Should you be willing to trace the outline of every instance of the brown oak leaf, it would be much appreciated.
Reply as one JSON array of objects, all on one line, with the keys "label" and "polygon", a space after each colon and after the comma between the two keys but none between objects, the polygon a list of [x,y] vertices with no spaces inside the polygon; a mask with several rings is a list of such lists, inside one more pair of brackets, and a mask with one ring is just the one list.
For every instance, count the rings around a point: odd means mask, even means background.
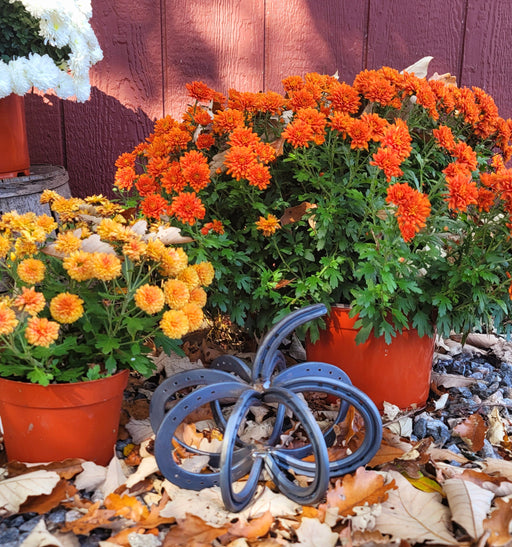
[{"label": "brown oak leaf", "polygon": [[512,519],[512,500],[505,501],[499,498],[495,500],[496,507],[490,514],[488,518],[484,519],[483,524],[483,529],[491,533],[487,540],[488,544],[494,547],[500,547],[505,545],[512,541],[512,537],[509,531],[509,526]]},{"label": "brown oak leaf", "polygon": [[354,474],[345,476],[342,480],[338,479],[335,484],[335,487],[328,490],[326,498],[327,503],[327,507],[337,507],[339,515],[345,516],[354,515],[354,507],[374,504],[384,502],[388,497],[388,490],[396,488],[394,480],[385,485],[385,478],[380,474],[374,471],[366,471],[363,467],[359,467]]},{"label": "brown oak leaf", "polygon": [[453,433],[461,438],[469,447],[473,452],[477,452],[482,449],[486,438],[487,428],[481,415],[477,414],[473,414],[453,428]]},{"label": "brown oak leaf", "polygon": [[100,527],[103,528],[112,528],[112,520],[116,514],[115,510],[100,509],[100,501],[90,505],[86,514],[78,519],[65,523],[60,532],[72,532],[76,535],[88,535],[93,530]]},{"label": "brown oak leaf", "polygon": [[165,537],[162,547],[210,547],[213,541],[227,532],[229,528],[223,527],[218,528],[207,524],[200,518],[194,515],[187,513],[186,518],[181,520],[177,525],[171,528]]},{"label": "brown oak leaf", "polygon": [[260,538],[266,535],[269,531],[274,521],[274,517],[270,511],[267,511],[259,517],[253,519],[249,522],[247,522],[240,520],[230,526],[228,531],[231,534],[238,537],[243,537],[249,540]]},{"label": "brown oak leaf", "polygon": [[73,497],[79,491],[65,479],[60,479],[60,480],[50,494],[34,496],[29,496],[25,502],[20,507],[18,513],[24,513],[35,512],[39,514],[44,514],[59,506],[61,502]]},{"label": "brown oak leaf", "polygon": [[121,496],[115,493],[111,493],[105,498],[104,503],[106,509],[114,510],[117,517],[118,515],[137,522],[146,519],[149,515],[149,511],[147,507],[134,496],[124,495]]}]

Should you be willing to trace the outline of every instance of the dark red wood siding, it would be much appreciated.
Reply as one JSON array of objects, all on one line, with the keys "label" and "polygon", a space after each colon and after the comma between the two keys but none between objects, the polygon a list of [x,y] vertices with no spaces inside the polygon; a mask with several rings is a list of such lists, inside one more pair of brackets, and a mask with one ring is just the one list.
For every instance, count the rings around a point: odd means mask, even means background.
[{"label": "dark red wood siding", "polygon": [[90,101],[80,104],[34,93],[26,96],[26,106],[31,162],[66,166],[69,173],[71,189],[78,196],[94,193],[110,194],[115,170],[114,163],[119,154],[129,151],[149,134],[154,120],[166,114],[179,116],[186,104],[185,82],[200,80],[225,93],[231,87],[251,91],[270,89],[280,91],[282,77],[313,71],[332,74],[338,71],[341,79],[350,83],[360,69],[387,65],[401,70],[426,55],[432,55],[431,72],[452,72],[460,85],[481,87],[493,96],[503,117],[512,117],[512,69],[507,46],[512,28],[512,0],[495,1],[483,0],[98,0],[92,0],[93,10],[92,23],[104,52],[104,58],[91,71],[92,92]]}]

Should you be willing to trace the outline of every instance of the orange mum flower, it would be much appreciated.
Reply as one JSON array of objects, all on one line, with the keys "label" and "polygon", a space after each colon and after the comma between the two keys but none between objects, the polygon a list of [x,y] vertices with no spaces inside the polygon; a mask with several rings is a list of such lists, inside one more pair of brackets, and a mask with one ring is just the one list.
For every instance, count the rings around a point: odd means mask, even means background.
[{"label": "orange mum flower", "polygon": [[190,193],[182,192],[173,198],[170,208],[170,213],[174,215],[179,220],[185,224],[194,225],[197,220],[204,218],[206,210],[199,197],[196,196],[195,192]]},{"label": "orange mum flower", "polygon": [[206,102],[211,101],[215,92],[204,83],[200,81],[193,81],[193,82],[185,84],[189,94],[189,96],[199,101]]},{"label": "orange mum flower", "polygon": [[455,139],[451,130],[448,126],[440,125],[438,129],[433,129],[432,133],[441,147],[446,149],[448,152],[452,153],[455,148]]},{"label": "orange mum flower", "polygon": [[363,113],[360,118],[363,121],[367,124],[370,134],[371,140],[375,141],[379,141],[383,138],[385,129],[390,125],[386,119],[382,118],[376,113]]},{"label": "orange mum flower", "polygon": [[149,218],[160,219],[161,216],[167,214],[169,210],[169,205],[167,201],[161,195],[157,194],[153,194],[145,197],[141,204],[140,208],[143,215]]},{"label": "orange mum flower", "polygon": [[117,188],[125,190],[130,190],[133,186],[136,177],[136,173],[133,167],[129,166],[125,166],[117,169],[114,179],[114,184]]},{"label": "orange mum flower", "polygon": [[78,320],[84,314],[83,304],[83,300],[76,295],[66,292],[67,293],[62,293],[53,298],[50,303],[50,313],[55,320],[62,324],[69,324]]},{"label": "orange mum flower", "polygon": [[169,279],[164,284],[163,289],[165,301],[169,306],[171,308],[176,310],[180,309],[189,302],[190,294],[188,285],[183,281],[176,279]]},{"label": "orange mum flower", "polygon": [[71,278],[77,281],[84,281],[92,278],[93,266],[91,253],[81,251],[76,252],[63,259],[63,266]]},{"label": "orange mum flower", "polygon": [[351,149],[368,149],[368,144],[372,137],[372,133],[370,128],[366,121],[361,119],[356,119],[351,125],[348,131],[348,134],[352,140],[351,145]]},{"label": "orange mum flower", "polygon": [[254,186],[261,190],[265,189],[269,186],[271,178],[270,171],[268,167],[259,163],[254,163],[248,168],[247,172],[246,177],[250,185]]},{"label": "orange mum flower", "polygon": [[244,125],[244,114],[242,111],[233,109],[226,109],[226,110],[218,112],[214,115],[213,126],[214,132],[219,133],[227,133],[235,129],[236,127]]},{"label": "orange mum flower", "polygon": [[381,142],[382,146],[389,148],[395,152],[402,160],[408,157],[412,149],[411,145],[412,139],[408,129],[407,123],[403,120],[397,118],[394,123],[389,125],[384,129],[384,133]]},{"label": "orange mum flower", "polygon": [[160,322],[160,327],[165,335],[172,339],[181,339],[189,330],[189,325],[187,316],[180,310],[169,310],[164,313],[162,319]]},{"label": "orange mum flower", "polygon": [[4,304],[0,304],[0,335],[8,335],[12,333],[18,324],[14,310],[8,307]]},{"label": "orange mum flower", "polygon": [[426,220],[430,214],[431,206],[427,196],[404,183],[397,183],[388,187],[386,202],[397,205],[397,210],[396,215],[400,231],[405,242],[410,241],[426,224]]},{"label": "orange mum flower", "polygon": [[161,186],[169,193],[175,192],[177,193],[182,191],[185,187],[187,183],[182,173],[181,167],[179,162],[175,161],[176,162],[172,162],[167,171],[162,175],[161,180]]},{"label": "orange mum flower", "polygon": [[339,83],[333,85],[331,88],[330,94],[327,98],[331,103],[333,109],[340,113],[357,113],[361,104],[359,93],[351,86],[345,83]]},{"label": "orange mum flower", "polygon": [[292,93],[288,105],[291,110],[297,111],[302,108],[314,107],[318,105],[312,92],[304,88],[302,88]]},{"label": "orange mum flower", "polygon": [[206,235],[208,234],[210,230],[216,233],[220,234],[224,234],[224,227],[221,221],[219,220],[215,220],[215,219],[211,222],[209,222],[205,224],[201,230],[202,235]]},{"label": "orange mum flower", "polygon": [[255,223],[258,230],[262,231],[264,236],[270,236],[276,232],[280,228],[279,221],[273,214],[269,214],[267,218],[263,217],[259,217],[259,220]]},{"label": "orange mum flower", "polygon": [[212,119],[212,118],[209,112],[201,108],[197,108],[195,113],[194,116],[194,122],[198,125],[206,126],[211,123]]},{"label": "orange mum flower", "polygon": [[471,172],[477,169],[478,163],[476,153],[471,146],[467,145],[465,142],[461,141],[456,144],[456,145],[453,151],[453,155],[457,160],[458,163],[467,167],[468,171]]},{"label": "orange mum flower", "polygon": [[146,174],[139,175],[140,176],[135,184],[137,190],[141,196],[147,196],[158,192],[158,185],[153,177]]},{"label": "orange mum flower", "polygon": [[453,177],[446,178],[449,191],[446,197],[450,209],[457,210],[462,212],[466,210],[469,205],[478,203],[478,190],[475,181],[472,180],[470,176],[460,174]]},{"label": "orange mum flower", "polygon": [[381,147],[373,154],[373,158],[369,163],[376,166],[382,170],[386,176],[387,182],[391,181],[392,177],[399,177],[404,173],[400,168],[402,161],[400,157],[391,149],[385,147]]},{"label": "orange mum flower", "polygon": [[29,288],[23,287],[22,289],[22,293],[15,298],[14,302],[14,306],[20,310],[25,311],[31,315],[37,315],[44,308],[46,303],[44,295],[35,291],[33,287]]},{"label": "orange mum flower", "polygon": [[134,295],[134,299],[137,306],[146,313],[152,315],[159,312],[163,309],[165,302],[165,296],[163,291],[159,287],[149,284],[145,284],[138,288]]},{"label": "orange mum flower", "polygon": [[193,150],[184,154],[180,159],[180,164],[182,171],[183,177],[186,181],[196,192],[206,187],[210,182],[210,169],[208,165],[207,159],[202,153]]},{"label": "orange mum flower", "polygon": [[32,317],[27,320],[27,326],[25,332],[25,339],[31,344],[36,346],[49,347],[51,343],[57,340],[59,333],[59,324],[44,318]]},{"label": "orange mum flower", "polygon": [[282,80],[282,84],[285,91],[289,93],[296,91],[304,87],[304,81],[302,77],[297,75],[295,76],[289,76]]},{"label": "orange mum flower", "polygon": [[121,273],[121,268],[122,264],[120,260],[116,255],[107,253],[94,253],[92,257],[92,267],[93,277],[105,281],[109,281],[118,277]]},{"label": "orange mum flower", "polygon": [[346,136],[355,120],[349,114],[340,112],[334,112],[329,119],[329,125],[335,130],[343,134],[343,136]]},{"label": "orange mum flower", "polygon": [[377,71],[371,70],[362,70],[356,77],[353,85],[355,89],[371,102],[377,102],[384,106],[393,104],[393,100],[396,96],[396,91],[394,86]]},{"label": "orange mum flower", "polygon": [[17,273],[21,280],[25,283],[32,285],[42,281],[44,278],[46,268],[44,264],[41,260],[31,258],[27,258],[20,263],[17,268]]},{"label": "orange mum flower", "polygon": [[296,120],[287,125],[286,129],[282,133],[282,137],[291,144],[295,148],[302,146],[307,147],[309,146],[309,142],[313,140],[314,133],[313,130],[309,124],[302,120]]},{"label": "orange mum flower", "polygon": [[229,138],[228,142],[231,147],[239,146],[253,148],[260,140],[257,134],[252,131],[252,129],[244,126],[241,126],[234,129]]},{"label": "orange mum flower", "polygon": [[203,310],[194,303],[188,303],[183,307],[181,311],[185,314],[188,320],[189,326],[189,332],[199,329],[202,324],[204,317]]},{"label": "orange mum flower", "polygon": [[232,146],[227,152],[225,156],[224,164],[227,168],[227,173],[231,175],[235,180],[239,180],[242,178],[246,178],[249,167],[256,162],[256,156],[252,147],[246,146]]},{"label": "orange mum flower", "polygon": [[485,188],[478,188],[477,206],[480,211],[489,212],[496,200],[496,196],[492,191]]},{"label": "orange mum flower", "polygon": [[145,253],[146,249],[146,243],[136,238],[132,238],[127,242],[123,246],[122,251],[124,255],[132,261],[135,262],[139,261]]},{"label": "orange mum flower", "polygon": [[121,154],[118,158],[115,163],[115,167],[120,168],[125,167],[129,167],[134,168],[135,166],[135,161],[136,157],[134,153],[132,153],[126,152]]},{"label": "orange mum flower", "polygon": [[215,143],[215,139],[211,134],[207,133],[202,133],[197,136],[196,143],[195,143],[197,148],[200,149],[208,149],[212,147]]}]

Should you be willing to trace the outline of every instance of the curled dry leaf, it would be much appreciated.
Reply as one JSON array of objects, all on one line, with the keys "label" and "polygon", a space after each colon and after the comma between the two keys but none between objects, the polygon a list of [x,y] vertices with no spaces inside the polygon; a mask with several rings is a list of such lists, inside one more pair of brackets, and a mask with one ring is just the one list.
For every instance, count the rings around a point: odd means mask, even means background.
[{"label": "curled dry leaf", "polygon": [[299,527],[296,532],[299,542],[293,545],[308,547],[312,546],[333,547],[336,545],[339,535],[332,531],[331,527],[327,524],[323,523],[316,519],[307,518],[303,518]]},{"label": "curled dry leaf", "polygon": [[26,501],[29,496],[49,495],[60,481],[58,473],[51,471],[39,470],[31,473],[27,473],[16,477],[10,478],[0,481],[0,515],[12,514],[18,512],[20,506]]},{"label": "curled dry leaf", "polygon": [[382,505],[382,513],[376,518],[375,529],[384,534],[388,534],[404,540],[412,540],[416,542],[428,541],[443,545],[456,545],[457,541],[450,532],[450,510],[441,503],[441,496],[437,493],[429,493],[420,491],[414,487],[398,472],[390,471],[389,473],[399,488],[389,491],[389,497]]},{"label": "curled dry leaf", "polygon": [[106,509],[110,509],[115,511],[116,516],[120,516],[138,522],[141,520],[146,519],[149,515],[149,511],[147,507],[135,497],[127,495],[126,494],[121,496],[112,492],[104,499],[104,505]]},{"label": "curled dry leaf", "polygon": [[453,428],[453,434],[459,436],[468,446],[473,452],[479,452],[483,447],[487,431],[487,427],[481,415],[479,414],[473,414]]},{"label": "curled dry leaf", "polygon": [[359,467],[354,474],[344,476],[342,480],[338,479],[335,484],[335,487],[329,489],[326,496],[327,502],[327,507],[337,507],[339,515],[355,515],[354,508],[358,506],[371,505],[377,503],[381,503],[388,498],[388,491],[396,487],[393,480],[387,484],[385,477],[381,474],[374,471],[366,471],[363,467]]},{"label": "curled dry leaf", "polygon": [[447,496],[449,506],[452,513],[452,519],[464,528],[469,535],[475,539],[480,538],[483,532],[483,521],[489,512],[494,495],[491,491],[484,489],[472,482],[464,480],[460,478],[447,479],[443,484],[443,488]]},{"label": "curled dry leaf", "polygon": [[285,210],[281,218],[279,219],[282,226],[283,226],[300,221],[306,214],[308,211],[317,207],[317,205],[312,203],[304,202],[300,204],[293,207],[290,207]]},{"label": "curled dry leaf", "polygon": [[100,503],[99,501],[89,506],[87,513],[78,519],[65,523],[61,529],[62,532],[72,532],[77,535],[88,535],[93,530],[100,527],[103,528],[112,528],[112,524],[111,519],[116,516],[116,510],[100,509]]},{"label": "curled dry leaf", "polygon": [[185,518],[180,521],[177,526],[171,528],[165,538],[163,543],[163,547],[170,547],[187,546],[191,545],[191,540],[193,540],[195,546],[210,546],[214,540],[223,535],[228,531],[228,527],[215,527],[206,523],[199,517],[192,514],[187,514]]},{"label": "curled dry leaf", "polygon": [[266,535],[269,531],[274,521],[274,517],[270,511],[267,511],[259,517],[252,519],[249,523],[242,519],[241,519],[229,527],[229,533],[235,536],[243,537],[249,540],[260,538]]},{"label": "curled dry leaf", "polygon": [[491,534],[489,535],[487,541],[488,545],[495,547],[502,547],[512,542],[512,537],[510,528],[512,521],[512,500],[508,500],[496,499],[496,507],[491,513],[483,522],[483,529]]},{"label": "curled dry leaf", "polygon": [[78,491],[75,486],[65,479],[60,479],[60,480],[50,494],[43,494],[36,496],[31,496],[19,507],[18,512],[25,513],[34,512],[40,514],[44,514],[59,506],[60,503],[73,497]]}]

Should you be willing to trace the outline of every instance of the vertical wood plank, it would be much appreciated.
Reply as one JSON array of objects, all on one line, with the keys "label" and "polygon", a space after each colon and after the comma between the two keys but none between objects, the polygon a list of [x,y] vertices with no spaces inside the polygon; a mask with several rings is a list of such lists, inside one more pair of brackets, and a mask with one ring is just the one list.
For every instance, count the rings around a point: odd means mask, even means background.
[{"label": "vertical wood plank", "polygon": [[468,0],[468,8],[463,65],[461,84],[468,86],[477,86],[483,89],[493,97],[498,107],[500,115],[505,118],[512,117],[512,97],[510,91],[510,87],[512,80],[512,64],[509,51],[510,35],[512,24],[512,2],[508,0],[501,2],[490,2],[486,0]]},{"label": "vertical wood plank", "polygon": [[199,79],[220,92],[226,93],[230,87],[245,91],[260,91],[263,87],[264,8],[264,0],[217,0],[213,2],[206,2],[202,0],[168,0],[166,4],[165,23],[164,64],[165,68],[164,93],[165,112],[177,116],[181,115],[187,103],[185,83]]},{"label": "vertical wood plank", "polygon": [[48,94],[44,94],[35,90],[26,94],[24,98],[27,130],[27,136],[29,147],[29,153],[31,164],[42,164],[64,166],[65,160],[63,146],[62,121],[62,107],[60,98]]},{"label": "vertical wood plank", "polygon": [[337,70],[341,80],[351,82],[356,74],[363,68],[365,48],[366,21],[369,0],[348,1],[332,0],[288,0],[284,2],[277,0],[267,0],[266,13],[265,84],[268,89],[282,91],[281,80],[290,75],[302,75],[308,72],[316,72],[326,74],[334,74]]},{"label": "vertical wood plank", "polygon": [[427,2],[420,0],[381,0],[370,2],[368,41],[368,59],[366,69],[377,69],[384,65],[401,70],[409,66],[421,58],[429,55],[434,57],[428,72],[450,73],[460,77],[465,11],[465,0],[438,0]]},{"label": "vertical wood plank", "polygon": [[91,84],[94,88],[90,100],[84,103],[64,101],[65,151],[72,192],[79,196],[89,193],[110,194],[115,170],[114,162],[121,153],[129,151],[149,134],[153,120],[163,114],[162,93],[161,25],[159,0],[93,0],[93,17],[91,22],[104,53],[104,58],[91,69]]}]

